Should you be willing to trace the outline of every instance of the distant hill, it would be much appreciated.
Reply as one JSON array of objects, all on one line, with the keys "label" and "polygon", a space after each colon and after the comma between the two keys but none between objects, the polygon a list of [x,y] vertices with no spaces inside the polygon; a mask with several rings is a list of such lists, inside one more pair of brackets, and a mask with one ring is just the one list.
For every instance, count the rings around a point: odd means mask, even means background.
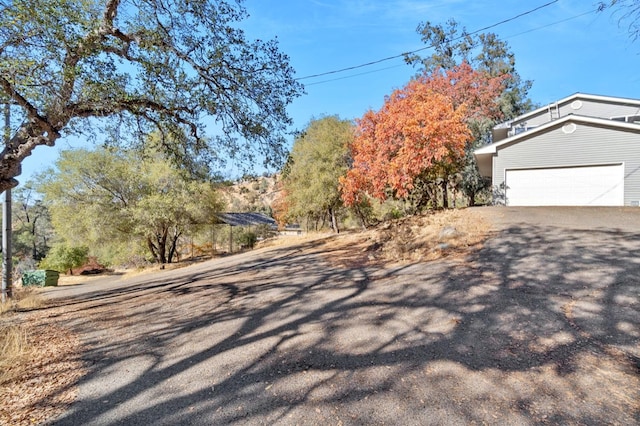
[{"label": "distant hill", "polygon": [[279,176],[274,174],[270,176],[266,176],[246,177],[237,181],[224,184],[221,188],[221,192],[224,200],[227,206],[225,210],[229,212],[261,212],[271,214],[271,206],[277,195],[276,185]]}]

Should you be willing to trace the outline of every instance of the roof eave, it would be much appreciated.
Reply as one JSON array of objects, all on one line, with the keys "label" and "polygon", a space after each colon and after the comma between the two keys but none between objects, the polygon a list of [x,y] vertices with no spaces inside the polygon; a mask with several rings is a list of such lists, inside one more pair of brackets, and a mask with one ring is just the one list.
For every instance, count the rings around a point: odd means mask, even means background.
[{"label": "roof eave", "polygon": [[529,138],[545,131],[550,128],[559,126],[571,122],[605,126],[622,130],[631,130],[640,133],[640,125],[636,124],[606,119],[575,115],[568,115],[559,119],[551,121],[535,128],[510,137],[495,143],[485,146],[474,151],[474,155],[478,161],[486,162],[486,157],[496,155],[498,148],[504,145],[516,143],[522,139]]},{"label": "roof eave", "polygon": [[497,125],[493,128],[501,128],[500,126],[508,125],[513,122],[520,121],[532,116],[545,112],[550,106],[563,104],[579,99],[592,100],[615,103],[627,103],[634,104],[640,107],[640,100],[636,99],[588,94],[579,92],[578,92],[559,100],[543,106],[534,110]]}]

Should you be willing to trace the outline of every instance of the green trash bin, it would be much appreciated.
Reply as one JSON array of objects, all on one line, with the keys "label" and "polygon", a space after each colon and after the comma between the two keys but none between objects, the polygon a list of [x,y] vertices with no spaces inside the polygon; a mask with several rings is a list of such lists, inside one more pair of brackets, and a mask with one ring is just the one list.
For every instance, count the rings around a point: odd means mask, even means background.
[{"label": "green trash bin", "polygon": [[58,284],[59,276],[59,272],[54,270],[36,270],[34,271],[29,271],[24,273],[22,277],[22,282],[23,286],[40,286],[38,287],[57,286]]}]

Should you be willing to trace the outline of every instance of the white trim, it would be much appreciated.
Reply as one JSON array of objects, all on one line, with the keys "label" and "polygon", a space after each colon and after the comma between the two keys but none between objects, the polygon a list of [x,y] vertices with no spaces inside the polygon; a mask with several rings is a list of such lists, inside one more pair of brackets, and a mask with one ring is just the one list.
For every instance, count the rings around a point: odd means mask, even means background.
[{"label": "white trim", "polygon": [[599,118],[590,117],[575,115],[568,115],[556,120],[551,121],[525,132],[518,134],[497,142],[478,149],[474,151],[474,155],[480,155],[495,154],[498,148],[503,145],[515,143],[524,138],[529,138],[543,132],[552,127],[559,127],[568,122],[572,122],[578,124],[584,124],[599,125],[621,130],[630,130],[640,132],[640,125],[636,124]]},{"label": "white trim", "polygon": [[[548,113],[549,106],[553,106],[567,103],[567,102],[580,99],[598,101],[609,103],[625,104],[638,106],[640,109],[640,100],[638,99],[616,97],[596,95],[586,94],[579,92],[554,102],[548,104],[532,111],[519,116],[512,119],[505,123],[518,122],[529,117],[537,115],[541,113]],[[502,123],[497,126],[503,125]]]},{"label": "white trim", "polygon": [[599,163],[583,163],[576,165],[571,165],[563,164],[547,166],[531,166],[513,167],[505,168],[505,176],[507,170],[511,171],[524,170],[549,169],[563,169],[576,168],[608,166],[625,166],[625,161],[613,161],[615,162]]}]

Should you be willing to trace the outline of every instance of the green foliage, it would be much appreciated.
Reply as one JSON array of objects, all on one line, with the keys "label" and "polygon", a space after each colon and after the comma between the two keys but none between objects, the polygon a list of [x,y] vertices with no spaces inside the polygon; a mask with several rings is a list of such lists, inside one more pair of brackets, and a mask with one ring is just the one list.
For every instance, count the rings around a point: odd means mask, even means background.
[{"label": "green foliage", "polygon": [[286,173],[283,177],[283,185],[286,196],[287,216],[291,221],[297,218],[315,218],[329,215],[332,221],[334,230],[337,231],[337,216],[343,205],[339,185],[339,178],[344,175],[348,169],[350,160],[348,147],[353,140],[354,125],[348,120],[342,120],[336,116],[328,116],[320,119],[312,120],[303,133],[296,138],[286,168]]},{"label": "green foliage", "polygon": [[48,209],[42,200],[42,194],[37,193],[34,182],[28,182],[24,185],[19,187],[12,192],[12,203],[13,231],[12,250],[14,256],[20,259],[30,258],[37,261],[43,258],[46,254],[49,248],[49,243],[53,237],[53,230]]},{"label": "green foliage", "polygon": [[360,223],[363,228],[367,228],[378,221],[376,217],[373,205],[371,199],[363,196],[360,200],[351,207],[351,212],[356,216]]},{"label": "green foliage", "polygon": [[487,193],[491,186],[491,181],[490,179],[480,175],[473,151],[481,146],[480,142],[476,141],[468,145],[465,151],[465,155],[461,176],[460,187],[464,193],[468,198],[468,202],[470,206],[476,205],[476,199],[479,194]]},{"label": "green foliage", "polygon": [[[240,0],[103,1],[99,0],[0,0],[0,96],[10,98],[19,110],[20,127],[0,155],[0,191],[16,185],[21,163],[39,145],[53,146],[56,140],[68,133],[83,133],[94,136],[107,136],[111,143],[137,142],[139,147],[147,147],[146,135],[157,129],[162,136],[154,146],[193,172],[207,172],[207,166],[229,156],[249,164],[259,156],[266,164],[279,166],[284,159],[287,127],[291,123],[285,108],[303,91],[302,85],[296,81],[288,57],[281,52],[275,40],[248,40],[237,24],[248,16]],[[205,126],[214,120],[219,130],[214,138],[205,136]],[[135,142],[130,139],[131,135],[139,136]]]},{"label": "green foliage", "polygon": [[429,22],[421,23],[417,29],[424,43],[433,47],[434,52],[430,56],[422,57],[418,55],[407,55],[405,59],[407,63],[419,67],[421,73],[431,74],[443,70],[449,70],[466,61],[476,70],[488,73],[491,77],[508,76],[507,83],[499,101],[504,118],[509,119],[515,117],[531,110],[533,106],[527,95],[533,82],[526,80],[522,80],[515,67],[515,56],[506,42],[498,38],[497,34],[491,33],[468,34],[464,27],[460,28],[458,23],[454,19],[450,19],[445,25],[435,24]]},{"label": "green foliage", "polygon": [[254,231],[257,236],[258,239],[265,239],[273,237],[277,235],[277,230],[273,228],[270,225],[266,224],[260,224],[262,225],[258,225],[254,226]]},{"label": "green foliage", "polygon": [[63,151],[56,165],[58,169],[50,171],[41,188],[49,205],[53,223],[57,233],[66,241],[74,245],[87,244],[94,248],[95,253],[103,262],[110,263],[120,259],[114,258],[114,247],[127,248],[130,254],[137,254],[143,244],[153,259],[160,263],[171,262],[175,256],[179,238],[187,231],[195,232],[200,228],[212,222],[214,214],[222,209],[222,203],[212,183],[196,181],[187,178],[159,155],[142,158],[134,151],[116,151],[112,149],[99,149],[94,151],[83,150]]},{"label": "green foliage", "polygon": [[85,246],[69,246],[65,244],[56,244],[51,249],[45,258],[40,263],[40,268],[45,269],[50,269],[62,272],[68,271],[71,275],[71,269],[81,266],[87,262],[88,258],[89,248]]},{"label": "green foliage", "polygon": [[238,233],[237,233],[235,238],[237,243],[242,247],[253,249],[258,239],[258,235],[253,231],[249,229],[243,229]]}]

